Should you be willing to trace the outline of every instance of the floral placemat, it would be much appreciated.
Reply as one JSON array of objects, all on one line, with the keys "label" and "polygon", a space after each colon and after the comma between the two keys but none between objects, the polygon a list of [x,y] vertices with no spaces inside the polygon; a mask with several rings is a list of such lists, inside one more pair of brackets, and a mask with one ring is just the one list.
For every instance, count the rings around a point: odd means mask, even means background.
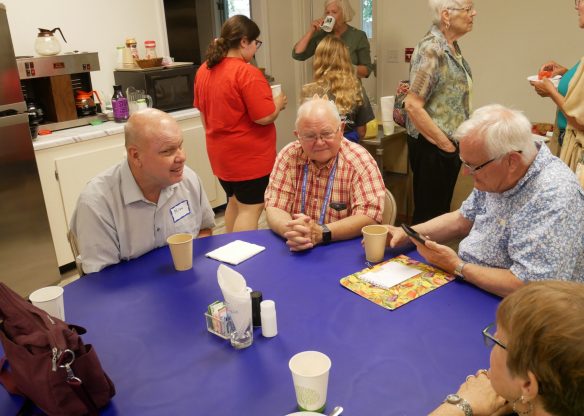
[{"label": "floral placemat", "polygon": [[[399,256],[352,274],[340,280],[341,285],[376,304],[387,309],[393,310],[453,280],[454,276],[434,267],[412,259],[404,255]],[[364,281],[358,277],[362,274],[376,269],[389,262],[397,262],[420,270],[420,273],[391,288],[385,289]]]}]

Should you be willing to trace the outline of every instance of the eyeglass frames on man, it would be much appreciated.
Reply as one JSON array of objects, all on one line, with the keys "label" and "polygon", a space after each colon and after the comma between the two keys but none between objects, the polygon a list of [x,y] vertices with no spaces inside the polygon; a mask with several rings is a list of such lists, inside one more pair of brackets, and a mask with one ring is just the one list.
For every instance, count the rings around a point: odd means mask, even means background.
[{"label": "eyeglass frames on man", "polygon": [[[474,166],[469,164],[460,157],[459,156],[461,163],[462,161],[462,165],[468,169],[468,174],[473,175],[477,172],[485,167],[492,162],[505,156],[512,152],[507,152],[507,153],[491,159],[477,166]],[[521,154],[523,152],[520,150],[516,151],[514,151]]]},{"label": "eyeglass frames on man", "polygon": [[254,40],[254,41],[256,45],[256,49],[258,49],[262,46],[263,42],[264,41],[257,40],[258,39]]},{"label": "eyeglass frames on man", "polygon": [[[447,8],[447,10],[460,11],[464,11],[468,14],[470,14],[475,9],[473,4],[470,4],[472,5],[466,7],[458,8],[451,7]],[[580,0],[575,0],[578,1]]]},{"label": "eyeglass frames on man", "polygon": [[308,143],[312,143],[314,142],[319,138],[324,141],[330,141],[334,139],[336,134],[339,130],[341,128],[341,124],[333,131],[328,131],[322,132],[319,134],[308,134],[304,136],[299,136],[299,138],[303,141]]},{"label": "eyeglass frames on man", "polygon": [[508,347],[499,340],[490,332],[495,325],[495,323],[492,323],[482,330],[482,332],[483,338],[486,346],[490,348],[494,346],[495,344],[499,346],[504,349],[508,349],[506,348]]}]

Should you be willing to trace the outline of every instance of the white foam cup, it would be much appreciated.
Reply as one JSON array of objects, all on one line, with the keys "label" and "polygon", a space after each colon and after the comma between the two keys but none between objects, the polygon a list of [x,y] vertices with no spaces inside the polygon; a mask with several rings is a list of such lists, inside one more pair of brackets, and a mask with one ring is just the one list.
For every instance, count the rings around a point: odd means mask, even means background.
[{"label": "white foam cup", "polygon": [[282,89],[281,84],[271,85],[272,93],[273,98],[275,98],[281,94],[282,93]]},{"label": "white foam cup", "polygon": [[41,288],[31,293],[29,298],[33,305],[45,311],[50,315],[62,320],[65,320],[64,304],[64,288],[57,286],[50,286]]},{"label": "white foam cup", "polygon": [[289,362],[289,367],[292,375],[299,411],[305,411],[322,412],[326,406],[326,402],[329,374],[331,366],[331,359],[326,355],[317,351],[305,351],[297,354],[292,357]]}]

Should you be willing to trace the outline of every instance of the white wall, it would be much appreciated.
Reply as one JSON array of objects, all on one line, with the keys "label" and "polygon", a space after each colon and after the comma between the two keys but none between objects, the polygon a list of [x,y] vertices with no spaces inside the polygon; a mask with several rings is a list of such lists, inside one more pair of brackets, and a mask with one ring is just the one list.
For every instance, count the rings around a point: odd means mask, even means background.
[{"label": "white wall", "polygon": [[[547,0],[518,1],[514,0],[474,0],[477,11],[473,31],[459,40],[463,54],[473,70],[474,88],[473,104],[475,108],[490,103],[497,102],[523,110],[532,121],[553,121],[556,109],[551,100],[540,98],[526,80],[527,76],[537,73],[539,66],[550,58],[566,66],[572,66],[583,55],[580,46],[584,34],[578,27],[578,17],[572,1],[554,2]],[[377,0],[378,20],[379,88],[382,95],[394,95],[398,80],[408,78],[409,65],[404,62],[404,47],[414,47],[430,27],[431,21],[427,0]],[[400,63],[387,63],[391,50],[397,50]]]},{"label": "white wall", "polygon": [[52,29],[59,26],[68,42],[64,43],[57,32],[63,53],[75,51],[98,52],[101,70],[90,73],[94,89],[101,91],[108,97],[112,96],[114,80],[113,73],[117,59],[116,46],[123,45],[127,37],[134,37],[138,42],[139,50],[143,52],[143,40],[156,40],[158,55],[168,55],[168,50],[162,0],[104,0],[94,1],[60,0],[42,1],[0,0],[6,6],[9,25],[16,55],[35,55],[34,42],[38,32],[37,28]]},{"label": "white wall", "polygon": [[[473,70],[475,91],[474,98],[475,107],[496,101],[521,109],[534,121],[553,121],[554,106],[549,99],[542,99],[534,93],[525,78],[535,73],[542,62],[552,58],[567,66],[574,64],[582,53],[578,46],[584,35],[578,28],[577,15],[570,1],[558,3],[547,0],[474,0],[478,13],[475,19],[474,30],[460,40],[461,47]],[[154,39],[157,43],[158,54],[168,55],[162,0],[103,0],[91,2],[81,2],[74,0],[56,0],[32,3],[21,0],[1,0],[6,6],[16,55],[33,55],[37,27],[52,29],[60,26],[69,43],[62,43],[63,51],[98,51],[102,70],[91,73],[94,87],[111,96],[116,56],[115,47],[124,43],[126,37],[136,37],[141,48],[145,39]],[[311,0],[253,0],[254,16],[262,32],[262,37],[270,42],[259,52],[267,55],[258,58],[282,86],[288,97],[289,106],[277,120],[278,148],[292,140],[299,86],[303,80],[302,73],[303,64],[291,60],[291,48],[307,29],[310,20],[302,17],[303,13],[310,13]],[[426,0],[375,0],[377,4],[377,27],[378,72],[380,96],[394,94],[398,79],[408,78],[408,64],[403,62],[404,47],[414,47],[430,26],[430,16]],[[397,51],[400,63],[388,63],[387,59],[393,49]]]}]

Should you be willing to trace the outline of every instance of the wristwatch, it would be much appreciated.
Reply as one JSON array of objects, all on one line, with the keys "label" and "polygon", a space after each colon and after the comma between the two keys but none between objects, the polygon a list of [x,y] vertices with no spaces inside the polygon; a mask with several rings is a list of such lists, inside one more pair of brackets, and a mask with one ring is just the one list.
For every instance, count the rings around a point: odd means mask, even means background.
[{"label": "wristwatch", "polygon": [[463,269],[467,263],[468,262],[461,261],[456,267],[454,271],[454,274],[461,279],[464,280],[465,278],[463,274]]},{"label": "wristwatch", "polygon": [[444,402],[446,403],[455,405],[463,411],[465,416],[473,416],[473,411],[471,406],[465,399],[461,397],[457,394],[450,394],[445,398]]},{"label": "wristwatch", "polygon": [[325,224],[321,224],[322,232],[322,243],[325,244],[331,242],[332,238],[332,234],[330,230]]}]

